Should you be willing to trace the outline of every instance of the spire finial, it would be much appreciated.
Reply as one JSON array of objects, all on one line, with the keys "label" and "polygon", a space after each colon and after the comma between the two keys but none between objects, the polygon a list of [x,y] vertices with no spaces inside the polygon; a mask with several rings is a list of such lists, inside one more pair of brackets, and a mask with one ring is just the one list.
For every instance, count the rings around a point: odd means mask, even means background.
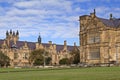
[{"label": "spire finial", "polygon": [[38,43],[41,44],[41,36],[39,32]]},{"label": "spire finial", "polygon": [[94,8],[94,14],[96,14],[96,10]]}]

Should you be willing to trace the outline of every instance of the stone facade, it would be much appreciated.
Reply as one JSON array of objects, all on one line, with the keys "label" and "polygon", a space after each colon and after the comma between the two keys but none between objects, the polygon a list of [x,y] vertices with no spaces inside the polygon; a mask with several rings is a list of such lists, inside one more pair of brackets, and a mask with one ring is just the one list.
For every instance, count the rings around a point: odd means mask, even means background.
[{"label": "stone facade", "polygon": [[89,15],[84,15],[79,17],[80,25],[80,33],[79,31],[80,37],[80,62],[83,63],[93,64],[104,63],[112,63],[110,62],[120,63],[120,18],[118,19],[112,17],[112,14],[110,14],[110,19],[105,19],[97,17],[96,14],[95,9],[94,12]]},{"label": "stone facade", "polygon": [[53,44],[52,41],[49,41],[49,43],[41,43],[41,37],[39,34],[38,41],[36,42],[31,42],[23,41],[19,41],[19,33],[17,30],[16,34],[14,31],[10,30],[10,32],[6,31],[6,37],[3,41],[1,38],[0,43],[0,51],[1,51],[10,58],[11,62],[10,60],[10,65],[14,67],[15,66],[27,66],[31,65],[29,63],[29,55],[31,52],[32,51],[38,49],[44,49],[49,52],[49,55],[48,56],[52,58],[51,64],[53,65],[57,64],[55,65],[59,65],[59,60],[63,58],[69,58],[72,56],[68,53],[70,53],[70,51],[74,49],[74,46],[67,46],[67,41],[64,41],[64,45],[61,45]]}]

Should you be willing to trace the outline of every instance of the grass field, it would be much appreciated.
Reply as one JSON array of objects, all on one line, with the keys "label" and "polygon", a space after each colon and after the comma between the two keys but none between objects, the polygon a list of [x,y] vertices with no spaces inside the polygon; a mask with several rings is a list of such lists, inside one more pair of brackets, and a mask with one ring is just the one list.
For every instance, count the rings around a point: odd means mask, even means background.
[{"label": "grass field", "polygon": [[[64,69],[2,69],[0,68],[1,69],[0,72],[0,80],[120,80],[120,67],[94,67],[90,68],[80,68]],[[20,71],[18,72],[13,72],[15,71]]]}]

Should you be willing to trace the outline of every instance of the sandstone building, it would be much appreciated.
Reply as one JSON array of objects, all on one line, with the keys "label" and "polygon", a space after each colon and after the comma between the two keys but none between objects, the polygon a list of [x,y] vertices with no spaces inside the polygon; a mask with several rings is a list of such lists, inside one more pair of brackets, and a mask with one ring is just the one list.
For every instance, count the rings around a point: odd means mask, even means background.
[{"label": "sandstone building", "polygon": [[1,51],[11,59],[10,64],[10,65],[14,67],[15,66],[29,66],[29,55],[31,51],[38,49],[44,49],[48,51],[49,53],[49,55],[52,59],[51,63],[52,65],[57,64],[59,64],[59,60],[63,58],[67,58],[71,57],[69,53],[70,53],[70,51],[74,49],[74,46],[67,46],[67,41],[64,41],[64,45],[57,45],[52,43],[52,41],[49,41],[49,43],[42,43],[41,41],[41,37],[39,34],[38,41],[36,42],[31,42],[23,41],[19,41],[19,34],[18,30],[17,32],[15,32],[11,30],[9,31],[11,32],[6,31],[6,37],[3,41],[3,39],[0,39],[0,51]]},{"label": "sandstone building", "polygon": [[112,17],[112,14],[110,14],[110,18],[108,19],[101,18],[96,16],[96,13],[94,8],[94,12],[89,15],[84,15],[79,17],[80,25],[80,33],[79,31],[80,37],[80,62],[83,63],[93,64],[104,63],[112,63],[112,62],[116,63],[120,63],[120,18],[117,19]]}]

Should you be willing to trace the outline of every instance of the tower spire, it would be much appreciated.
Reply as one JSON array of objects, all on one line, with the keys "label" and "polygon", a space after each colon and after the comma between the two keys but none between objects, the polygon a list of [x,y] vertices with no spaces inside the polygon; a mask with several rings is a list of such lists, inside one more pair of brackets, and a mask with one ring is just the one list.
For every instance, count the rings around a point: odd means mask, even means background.
[{"label": "tower spire", "polygon": [[38,38],[38,43],[41,44],[41,39],[40,32]]}]

